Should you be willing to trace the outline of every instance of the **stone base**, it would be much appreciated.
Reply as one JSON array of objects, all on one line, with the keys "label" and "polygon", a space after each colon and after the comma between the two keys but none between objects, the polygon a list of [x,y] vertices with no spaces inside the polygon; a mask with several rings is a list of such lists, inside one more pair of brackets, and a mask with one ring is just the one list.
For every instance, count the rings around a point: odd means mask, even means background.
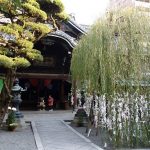
[{"label": "stone base", "polygon": [[20,111],[16,111],[15,113],[15,117],[18,118],[23,118],[24,116]]},{"label": "stone base", "polygon": [[72,123],[73,124],[76,126],[85,126],[86,128],[88,121],[88,117],[84,109],[83,108],[79,108],[81,109],[78,109],[75,115],[74,119]]},{"label": "stone base", "polygon": [[18,128],[26,128],[26,125],[28,124],[26,124],[24,119],[22,118],[17,118],[16,121],[17,125],[18,123]]},{"label": "stone base", "polygon": [[14,130],[18,127],[16,126],[8,126],[8,131],[16,131]]}]

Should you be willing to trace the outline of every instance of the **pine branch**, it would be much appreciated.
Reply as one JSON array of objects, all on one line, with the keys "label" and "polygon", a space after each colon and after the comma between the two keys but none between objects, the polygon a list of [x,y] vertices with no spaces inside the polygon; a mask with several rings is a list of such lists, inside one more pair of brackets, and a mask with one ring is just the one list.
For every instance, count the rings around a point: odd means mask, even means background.
[{"label": "pine branch", "polygon": [[55,20],[52,15],[51,13],[50,17],[53,23],[53,26],[55,30],[58,30],[58,28]]}]

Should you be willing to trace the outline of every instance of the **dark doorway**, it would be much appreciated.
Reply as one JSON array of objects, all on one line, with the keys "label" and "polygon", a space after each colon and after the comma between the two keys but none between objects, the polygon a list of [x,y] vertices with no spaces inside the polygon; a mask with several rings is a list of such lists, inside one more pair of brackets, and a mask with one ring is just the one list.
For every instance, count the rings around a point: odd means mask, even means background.
[{"label": "dark doorway", "polygon": [[[20,79],[20,86],[24,87],[23,88],[27,87],[27,91],[23,92],[22,93],[22,102],[20,108],[20,109],[25,110],[37,110],[38,101],[39,102],[41,97],[44,98],[45,103],[46,107],[47,105],[48,96],[51,95],[54,99],[54,109],[61,109],[62,107],[63,100],[65,99],[65,101],[68,100],[68,96],[71,90],[71,84],[65,81],[65,83],[63,89],[63,96],[62,93],[62,80],[58,80],[52,79],[54,80],[48,79],[27,79],[23,78],[25,79]],[[61,98],[63,97],[64,99]],[[46,108],[47,110],[47,107]]]}]

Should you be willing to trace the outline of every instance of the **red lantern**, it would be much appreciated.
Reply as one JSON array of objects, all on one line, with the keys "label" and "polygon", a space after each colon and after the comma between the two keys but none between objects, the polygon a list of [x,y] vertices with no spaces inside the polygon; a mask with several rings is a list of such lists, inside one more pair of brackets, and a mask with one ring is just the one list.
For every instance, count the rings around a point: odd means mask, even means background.
[{"label": "red lantern", "polygon": [[44,86],[48,87],[51,83],[51,80],[46,79],[45,81],[44,79]]},{"label": "red lantern", "polygon": [[36,87],[38,84],[38,79],[30,79],[30,82],[32,86]]}]

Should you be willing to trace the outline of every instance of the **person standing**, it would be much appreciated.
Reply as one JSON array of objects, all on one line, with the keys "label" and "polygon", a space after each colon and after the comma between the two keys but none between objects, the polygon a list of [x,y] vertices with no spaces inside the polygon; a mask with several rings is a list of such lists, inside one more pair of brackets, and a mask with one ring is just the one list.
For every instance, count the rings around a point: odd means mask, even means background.
[{"label": "person standing", "polygon": [[49,94],[48,101],[48,109],[49,111],[53,111],[53,107],[54,101],[53,97],[50,95]]}]

